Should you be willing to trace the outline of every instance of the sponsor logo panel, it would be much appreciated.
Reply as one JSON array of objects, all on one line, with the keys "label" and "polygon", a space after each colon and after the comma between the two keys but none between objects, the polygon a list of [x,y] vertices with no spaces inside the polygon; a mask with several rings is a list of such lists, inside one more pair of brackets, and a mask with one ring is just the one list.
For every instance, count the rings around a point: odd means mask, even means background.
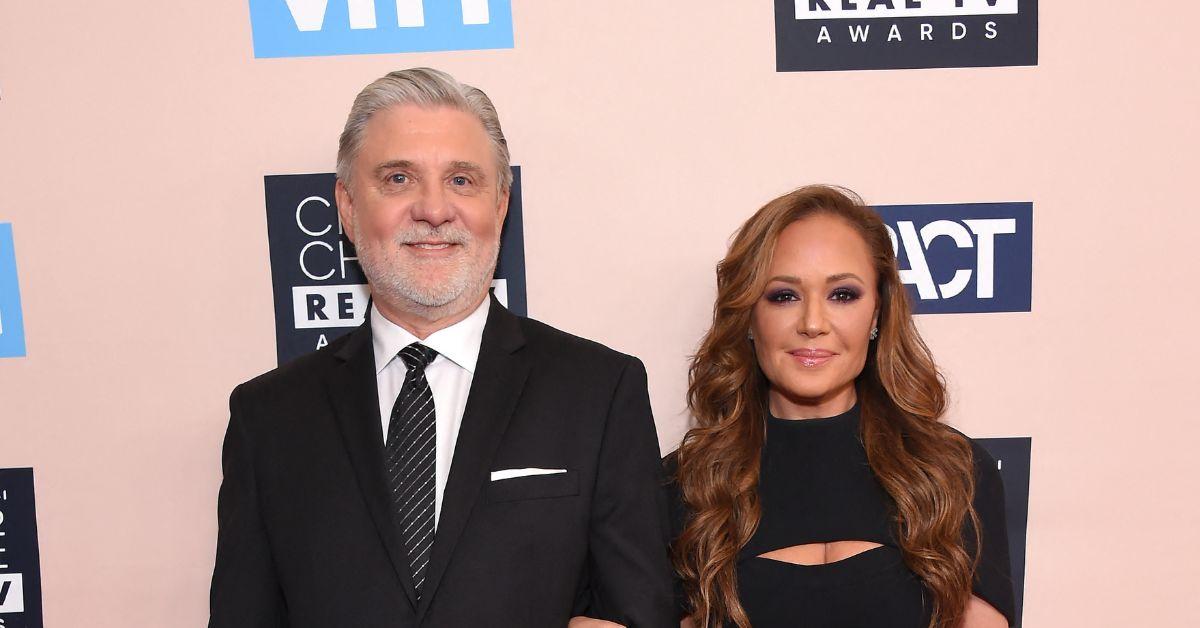
[{"label": "sponsor logo panel", "polygon": [[909,289],[916,313],[1031,312],[1032,276],[1032,202],[986,203],[875,206],[887,225],[899,262],[901,279]]},{"label": "sponsor logo panel", "polygon": [[511,0],[249,0],[255,58],[259,58],[506,48],[513,48]]},{"label": "sponsor logo panel", "polygon": [[[291,175],[273,175],[265,177],[266,208],[276,325],[277,357],[280,364],[322,347],[364,322],[370,295],[354,246],[341,230],[333,189],[337,177],[331,173]],[[508,213],[501,237],[501,248],[492,288],[499,301],[515,313],[525,316],[527,309],[520,167],[513,167],[513,180]]]},{"label": "sponsor logo panel", "polygon": [[42,628],[43,624],[39,557],[34,496],[33,472],[31,468],[0,469],[0,626],[7,628]]},{"label": "sponsor logo panel", "polygon": [[863,70],[1037,65],[1038,56],[1038,0],[775,0],[777,71]]}]

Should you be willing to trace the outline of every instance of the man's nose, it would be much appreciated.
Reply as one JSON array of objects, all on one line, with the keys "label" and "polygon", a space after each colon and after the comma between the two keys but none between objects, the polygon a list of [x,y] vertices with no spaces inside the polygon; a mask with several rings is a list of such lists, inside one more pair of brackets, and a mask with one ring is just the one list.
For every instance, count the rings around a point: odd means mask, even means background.
[{"label": "man's nose", "polygon": [[446,189],[440,183],[441,182],[422,182],[417,197],[412,209],[412,221],[425,222],[435,228],[454,218],[454,208]]}]

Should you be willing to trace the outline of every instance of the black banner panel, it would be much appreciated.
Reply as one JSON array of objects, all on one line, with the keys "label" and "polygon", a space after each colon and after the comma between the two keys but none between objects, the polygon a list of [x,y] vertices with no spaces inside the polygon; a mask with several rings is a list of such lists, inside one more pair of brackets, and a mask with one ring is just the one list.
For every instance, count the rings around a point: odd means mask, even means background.
[{"label": "black banner panel", "polygon": [[864,70],[1038,65],[1038,9],[1036,0],[775,0],[776,50],[776,69],[781,72],[808,71]]},{"label": "black banner panel", "polygon": [[0,625],[4,628],[43,628],[39,554],[34,495],[33,469],[29,468],[0,469]]}]

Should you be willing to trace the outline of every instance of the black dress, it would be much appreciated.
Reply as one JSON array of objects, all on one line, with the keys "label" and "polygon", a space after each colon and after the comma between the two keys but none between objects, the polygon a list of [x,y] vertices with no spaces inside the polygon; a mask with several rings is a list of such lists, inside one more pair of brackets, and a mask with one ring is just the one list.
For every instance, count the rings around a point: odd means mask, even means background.
[{"label": "black dress", "polygon": [[[893,502],[871,471],[859,434],[858,406],[843,414],[823,419],[787,420],[768,417],[759,484],[762,518],[755,534],[739,554],[737,572],[739,598],[754,628],[927,628],[931,616],[931,596],[920,580],[904,565],[892,522]],[[982,550],[973,593],[992,605],[1013,624],[1014,608],[1002,488],[995,462],[981,447],[973,444],[976,476],[975,506],[982,526]],[[801,565],[760,557],[764,553],[793,546],[838,541],[868,541],[882,545],[840,561],[819,565]],[[687,515],[673,480],[670,484],[675,536],[679,534]],[[973,529],[964,530],[968,551],[973,551]],[[673,479],[674,455],[668,457],[668,472]]]}]

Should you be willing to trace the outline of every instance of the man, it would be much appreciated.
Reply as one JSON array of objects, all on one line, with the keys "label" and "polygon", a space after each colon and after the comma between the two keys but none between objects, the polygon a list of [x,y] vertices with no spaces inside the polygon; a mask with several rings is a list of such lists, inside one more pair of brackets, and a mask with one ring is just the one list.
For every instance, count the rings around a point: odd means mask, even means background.
[{"label": "man", "polygon": [[660,494],[658,448],[640,361],[513,314],[489,296],[512,181],[507,147],[494,107],[484,93],[434,69],[412,69],[389,74],[366,87],[355,101],[339,144],[336,196],[340,218],[371,286],[373,302],[366,323],[328,346],[237,387],[231,396],[218,510],[219,532],[211,595],[211,627],[562,627],[576,614],[638,627],[672,625],[671,571],[664,541],[665,505]]}]

